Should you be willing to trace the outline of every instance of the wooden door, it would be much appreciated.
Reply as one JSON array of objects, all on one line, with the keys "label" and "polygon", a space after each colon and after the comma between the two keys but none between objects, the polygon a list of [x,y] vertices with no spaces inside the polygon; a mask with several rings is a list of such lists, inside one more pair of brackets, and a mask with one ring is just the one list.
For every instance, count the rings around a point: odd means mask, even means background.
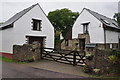
[{"label": "wooden door", "polygon": [[28,43],[31,44],[34,42],[38,42],[42,45],[40,46],[43,47],[43,38],[41,37],[29,37]]},{"label": "wooden door", "polygon": [[85,48],[85,39],[79,39],[79,46],[80,50],[84,50]]}]

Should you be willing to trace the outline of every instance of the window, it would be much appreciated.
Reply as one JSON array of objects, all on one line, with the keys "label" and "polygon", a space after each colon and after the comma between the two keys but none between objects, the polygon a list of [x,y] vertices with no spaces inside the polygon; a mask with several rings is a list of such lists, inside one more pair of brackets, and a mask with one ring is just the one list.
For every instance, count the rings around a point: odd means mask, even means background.
[{"label": "window", "polygon": [[68,40],[65,40],[65,46],[68,46],[69,44]]},{"label": "window", "polygon": [[33,29],[33,30],[40,31],[41,31],[41,20],[33,19],[32,18],[33,22],[32,20],[33,26],[32,25]]},{"label": "window", "polygon": [[112,44],[110,44],[110,48],[112,48]]},{"label": "window", "polygon": [[82,24],[83,26],[83,33],[86,34],[88,33],[88,27],[89,23],[84,23]]}]

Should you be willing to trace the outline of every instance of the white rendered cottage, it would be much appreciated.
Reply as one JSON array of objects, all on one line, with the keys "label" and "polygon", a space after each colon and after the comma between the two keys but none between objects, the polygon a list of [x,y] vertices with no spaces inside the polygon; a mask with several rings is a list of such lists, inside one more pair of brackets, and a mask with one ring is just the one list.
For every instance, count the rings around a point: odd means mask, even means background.
[{"label": "white rendered cottage", "polygon": [[83,50],[87,48],[94,48],[96,47],[100,49],[117,48],[120,46],[120,28],[117,23],[113,20],[107,17],[95,12],[88,9],[84,8],[77,19],[72,28],[72,40],[67,40],[63,41],[62,46],[65,49],[73,49],[75,47],[75,43],[78,43],[78,49],[82,49]]},{"label": "white rendered cottage", "polygon": [[16,45],[21,45],[27,43],[31,44],[32,43],[35,41],[36,41],[40,42],[42,46],[47,47],[54,48],[54,28],[46,16],[39,4],[34,4],[36,5],[33,5],[16,14],[11,18],[3,24],[0,27],[0,37],[2,38],[0,42],[0,48],[1,46],[0,52],[5,53],[12,53],[13,51],[13,45],[18,44]]}]

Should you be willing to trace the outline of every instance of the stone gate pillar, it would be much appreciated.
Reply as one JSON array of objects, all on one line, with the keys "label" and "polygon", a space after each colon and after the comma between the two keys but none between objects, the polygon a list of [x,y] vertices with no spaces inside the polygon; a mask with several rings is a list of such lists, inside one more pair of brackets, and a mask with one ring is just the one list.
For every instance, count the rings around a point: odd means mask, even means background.
[{"label": "stone gate pillar", "polygon": [[42,59],[42,54],[41,43],[35,42],[33,42],[32,45],[33,51],[36,53],[32,55],[36,56],[35,57],[35,60],[39,60]]}]

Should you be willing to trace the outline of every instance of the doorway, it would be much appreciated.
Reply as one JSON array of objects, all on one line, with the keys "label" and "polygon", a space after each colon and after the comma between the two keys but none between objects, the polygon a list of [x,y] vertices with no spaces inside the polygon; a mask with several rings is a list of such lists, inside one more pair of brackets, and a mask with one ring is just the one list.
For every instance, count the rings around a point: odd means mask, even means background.
[{"label": "doorway", "polygon": [[44,38],[47,38],[45,37],[41,36],[43,37],[39,36],[26,36],[26,37],[28,40],[28,42],[26,43],[31,44],[34,42],[39,42],[42,48],[43,46],[44,48]]},{"label": "doorway", "polygon": [[79,38],[79,46],[80,50],[85,50],[85,38],[81,38],[80,40]]}]

